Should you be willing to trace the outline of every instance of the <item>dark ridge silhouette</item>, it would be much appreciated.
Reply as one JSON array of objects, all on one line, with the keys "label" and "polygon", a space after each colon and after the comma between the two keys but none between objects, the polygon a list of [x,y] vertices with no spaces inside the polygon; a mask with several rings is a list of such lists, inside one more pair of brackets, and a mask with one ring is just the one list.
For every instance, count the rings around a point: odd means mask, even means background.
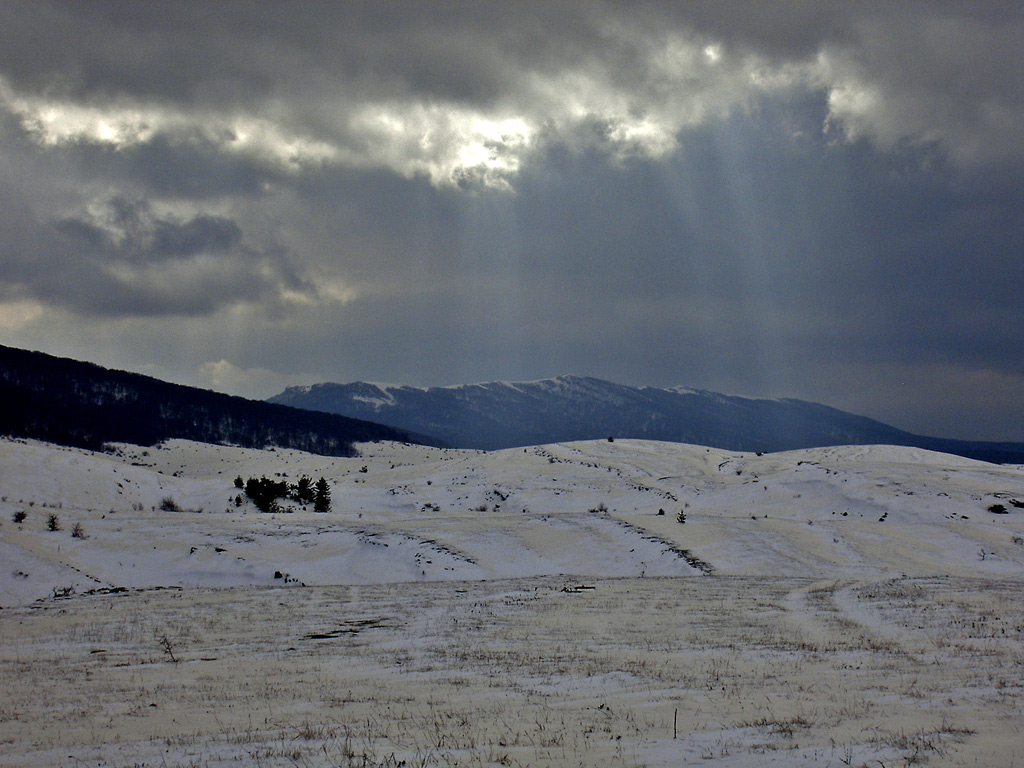
[{"label": "dark ridge silhouette", "polygon": [[354,443],[387,440],[406,442],[431,442],[394,428],[347,417],[298,409],[165,382],[148,376],[103,368],[97,365],[0,345],[0,434],[101,451],[105,444],[119,442],[150,446],[174,438],[254,448],[290,448],[323,455],[345,456],[356,455]]}]

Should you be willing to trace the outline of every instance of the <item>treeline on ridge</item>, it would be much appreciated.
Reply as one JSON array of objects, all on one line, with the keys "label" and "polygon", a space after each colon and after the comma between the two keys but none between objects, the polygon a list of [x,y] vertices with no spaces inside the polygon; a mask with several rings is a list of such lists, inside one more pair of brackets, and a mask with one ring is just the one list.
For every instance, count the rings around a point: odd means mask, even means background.
[{"label": "treeline on ridge", "polygon": [[403,431],[365,421],[262,402],[166,382],[150,377],[0,345],[0,434],[101,451],[106,443],[121,442],[149,446],[174,438],[254,448],[281,447],[324,455],[355,456],[354,443],[380,441],[422,442]]}]

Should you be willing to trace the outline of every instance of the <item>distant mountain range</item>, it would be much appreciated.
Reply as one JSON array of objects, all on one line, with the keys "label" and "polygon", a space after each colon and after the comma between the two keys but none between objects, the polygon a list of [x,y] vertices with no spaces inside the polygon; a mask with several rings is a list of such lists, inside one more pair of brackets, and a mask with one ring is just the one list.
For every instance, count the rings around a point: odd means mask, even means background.
[{"label": "distant mountain range", "polygon": [[0,346],[0,434],[98,450],[107,443],[120,442],[149,446],[174,438],[255,448],[282,447],[326,455],[354,455],[353,443],[385,440],[423,442],[402,430],[337,415],[326,415],[164,382],[147,376],[102,368],[96,365],[8,347]]},{"label": "distant mountain range", "polygon": [[1024,444],[953,440],[915,435],[870,419],[818,404],[792,399],[752,399],[683,388],[630,387],[593,378],[569,376],[527,383],[491,383],[433,388],[356,383],[290,387],[266,403],[164,382],[154,378],[0,345],[0,435],[34,438],[59,444],[98,449],[111,442],[151,445],[174,438],[258,448],[274,446],[330,455],[352,455],[354,442],[392,440],[488,450],[586,439],[635,438],[706,445],[728,450],[769,452],[832,445],[881,444],[911,446],[994,462],[1024,464]]},{"label": "distant mountain range", "polygon": [[269,402],[359,418],[434,437],[449,446],[487,450],[559,442],[612,437],[648,439],[704,445],[730,450],[767,452],[834,445],[884,444],[916,447],[999,463],[1024,463],[1024,443],[995,443],[944,439],[914,435],[886,424],[819,404],[792,399],[752,399],[678,387],[672,388],[630,387],[588,377],[563,376],[529,383],[494,383],[428,388],[363,383],[338,384],[330,383],[288,388]]}]

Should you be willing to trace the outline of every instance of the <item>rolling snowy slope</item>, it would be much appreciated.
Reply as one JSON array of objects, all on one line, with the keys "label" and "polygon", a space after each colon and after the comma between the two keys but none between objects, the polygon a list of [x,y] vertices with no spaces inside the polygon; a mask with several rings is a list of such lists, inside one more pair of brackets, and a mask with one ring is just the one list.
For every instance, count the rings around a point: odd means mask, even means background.
[{"label": "rolling snowy slope", "polygon": [[[0,576],[0,606],[52,595],[53,590],[156,586],[231,586],[299,583],[324,585],[484,579],[565,574],[567,578],[623,576],[779,575],[816,577],[902,574],[1010,577],[1024,572],[1024,472],[1020,467],[998,466],[916,449],[870,446],[815,449],[762,456],[652,441],[595,441],[488,452],[449,450],[390,443],[364,445],[361,458],[330,458],[286,450],[261,451],[174,440],[156,449],[122,445],[116,453],[97,453],[31,442],[0,440],[0,547],[5,567]],[[236,507],[234,477],[264,476],[295,480],[302,474],[328,477],[333,487],[333,510],[322,515],[294,504],[292,513],[262,514],[248,501]],[[61,531],[48,531],[49,515],[58,515]],[[160,509],[164,499],[173,499],[180,512]],[[86,538],[71,537],[73,524],[81,524]]]}]

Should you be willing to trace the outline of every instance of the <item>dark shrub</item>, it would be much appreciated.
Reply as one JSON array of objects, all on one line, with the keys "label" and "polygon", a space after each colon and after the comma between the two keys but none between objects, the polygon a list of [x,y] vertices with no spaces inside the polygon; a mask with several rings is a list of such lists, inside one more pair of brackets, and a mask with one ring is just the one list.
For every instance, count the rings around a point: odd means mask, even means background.
[{"label": "dark shrub", "polygon": [[160,503],[160,509],[164,511],[174,512],[178,512],[182,511],[181,508],[172,497],[168,496],[163,498]]},{"label": "dark shrub", "polygon": [[245,484],[245,493],[254,503],[259,510],[266,513],[279,511],[277,499],[289,496],[289,484],[284,481],[277,481],[264,477],[260,478],[249,478]]}]

